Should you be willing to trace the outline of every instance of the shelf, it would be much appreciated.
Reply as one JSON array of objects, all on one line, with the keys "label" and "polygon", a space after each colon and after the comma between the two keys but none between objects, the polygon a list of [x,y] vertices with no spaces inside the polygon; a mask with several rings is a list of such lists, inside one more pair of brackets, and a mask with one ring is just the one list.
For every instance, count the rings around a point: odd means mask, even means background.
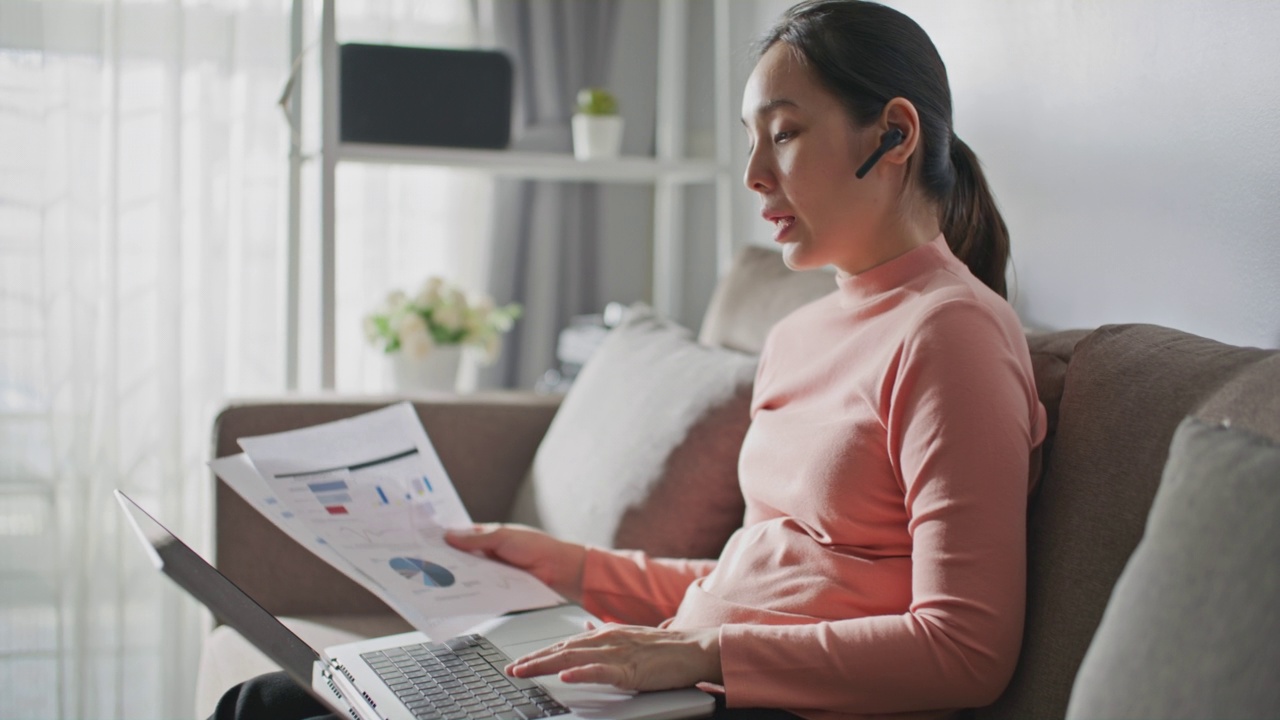
[{"label": "shelf", "polygon": [[[717,268],[727,270],[732,249],[732,155],[727,131],[736,123],[730,88],[732,50],[729,29],[729,0],[712,0],[713,23],[715,158],[689,159],[687,155],[686,98],[689,88],[688,31],[691,0],[658,0],[658,16],[654,155],[628,156],[606,160],[578,161],[569,154],[408,146],[340,142],[339,45],[337,41],[335,0],[320,0],[319,76],[320,122],[313,154],[305,157],[300,149],[313,144],[302,136],[302,83],[293,84],[290,108],[291,145],[289,179],[288,306],[286,313],[286,381],[291,389],[297,388],[303,354],[300,346],[303,246],[302,164],[309,160],[318,162],[319,379],[321,388],[333,389],[336,376],[336,167],[342,163],[427,166],[474,170],[495,176],[542,180],[649,185],[653,190],[653,259],[652,306],[663,315],[674,316],[683,308],[685,237],[685,185],[711,186],[715,197],[715,235]],[[304,52],[304,18],[307,0],[291,0],[290,55],[299,58]]]},{"label": "shelf", "polygon": [[532,179],[626,183],[649,183],[660,180],[682,183],[710,183],[716,180],[721,170],[713,160],[662,161],[647,157],[627,156],[604,160],[578,160],[569,154],[538,153],[498,150],[461,149],[345,142],[339,144],[337,158],[341,162],[354,162],[374,164],[420,165],[482,170],[493,174]]}]

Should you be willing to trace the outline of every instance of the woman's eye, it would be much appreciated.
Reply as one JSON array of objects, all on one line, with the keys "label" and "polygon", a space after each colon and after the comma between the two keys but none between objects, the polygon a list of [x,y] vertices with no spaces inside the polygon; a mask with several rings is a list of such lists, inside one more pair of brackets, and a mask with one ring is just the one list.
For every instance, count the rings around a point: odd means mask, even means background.
[{"label": "woman's eye", "polygon": [[[779,144],[784,143],[795,137],[797,131],[782,131],[772,135],[772,142],[775,144]],[[751,144],[746,149],[747,155],[749,156],[755,151],[755,145]]]}]

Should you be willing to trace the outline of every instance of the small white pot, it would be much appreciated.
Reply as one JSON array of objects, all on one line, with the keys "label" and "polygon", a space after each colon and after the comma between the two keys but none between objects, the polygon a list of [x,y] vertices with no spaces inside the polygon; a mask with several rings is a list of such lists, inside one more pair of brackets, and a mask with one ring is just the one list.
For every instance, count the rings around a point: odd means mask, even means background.
[{"label": "small white pot", "polygon": [[574,154],[577,159],[610,158],[617,157],[620,153],[624,123],[622,116],[602,116],[575,114],[571,119]]},{"label": "small white pot", "polygon": [[403,352],[397,352],[390,355],[393,382],[396,391],[406,393],[437,392],[453,393],[458,390],[459,371],[464,349],[459,345],[434,346],[426,358],[418,359],[411,358]]}]

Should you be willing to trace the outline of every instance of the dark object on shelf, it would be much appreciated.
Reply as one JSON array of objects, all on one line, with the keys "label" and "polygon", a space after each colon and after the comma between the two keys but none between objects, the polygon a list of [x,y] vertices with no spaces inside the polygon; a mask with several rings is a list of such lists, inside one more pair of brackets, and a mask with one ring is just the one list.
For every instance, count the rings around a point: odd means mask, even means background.
[{"label": "dark object on shelf", "polygon": [[340,140],[350,142],[498,149],[506,148],[510,139],[513,72],[511,61],[502,52],[356,44],[343,44],[340,49]]}]

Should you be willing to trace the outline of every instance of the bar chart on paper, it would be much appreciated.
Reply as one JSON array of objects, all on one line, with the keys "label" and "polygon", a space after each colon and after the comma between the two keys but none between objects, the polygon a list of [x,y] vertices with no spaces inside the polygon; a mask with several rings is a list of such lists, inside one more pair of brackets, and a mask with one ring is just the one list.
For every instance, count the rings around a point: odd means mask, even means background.
[{"label": "bar chart on paper", "polygon": [[398,504],[402,501],[413,502],[415,498],[423,498],[430,494],[433,490],[428,476],[408,480],[408,490],[403,492],[393,487],[388,487],[383,483],[376,483],[372,486],[376,492],[378,503],[384,506]]},{"label": "bar chart on paper", "polygon": [[307,483],[307,487],[317,501],[329,515],[345,515],[350,513],[348,505],[352,502],[352,498],[348,491],[349,487],[345,480],[335,480],[335,481]]},{"label": "bar chart on paper", "polygon": [[[414,447],[345,466],[323,468],[277,475],[270,482],[277,491],[281,501],[310,522],[323,522],[335,531],[347,527],[363,527],[393,524],[405,531],[425,532],[429,536],[438,534],[440,520],[439,501],[457,506],[451,514],[466,516],[459,503],[450,503],[451,498],[440,498],[431,481],[428,465]],[[406,535],[400,541],[409,541]]]}]

